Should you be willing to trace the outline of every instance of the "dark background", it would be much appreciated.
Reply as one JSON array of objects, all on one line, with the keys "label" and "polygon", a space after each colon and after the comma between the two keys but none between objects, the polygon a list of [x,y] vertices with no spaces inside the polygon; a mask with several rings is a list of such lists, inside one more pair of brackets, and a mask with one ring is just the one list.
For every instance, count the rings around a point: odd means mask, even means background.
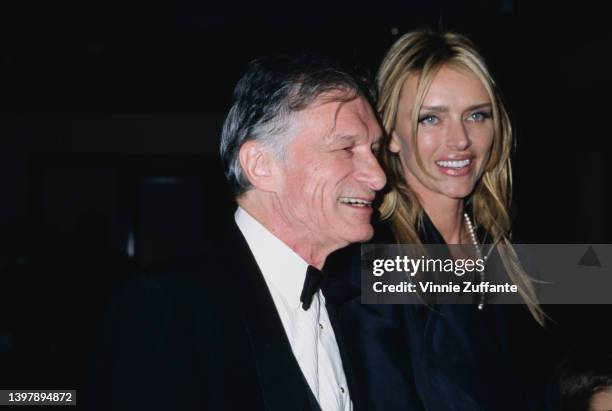
[{"label": "dark background", "polygon": [[[612,123],[608,101],[612,86],[612,34],[609,17],[596,2],[574,2],[511,0],[469,1],[378,1],[365,4],[314,1],[270,4],[181,0],[159,3],[111,0],[67,1],[3,1],[0,6],[0,388],[81,388],[93,324],[116,282],[135,276],[140,267],[197,246],[213,237],[234,210],[233,200],[225,183],[217,153],[221,123],[229,106],[232,88],[252,58],[277,52],[318,51],[355,61],[374,74],[384,53],[398,36],[411,29],[429,26],[457,30],[470,36],[483,52],[504,93],[516,127],[519,148],[515,158],[515,235],[526,243],[611,243],[609,212],[611,167],[605,156]],[[583,318],[598,318],[602,310],[579,313],[572,307],[559,317],[561,342],[584,337],[590,331]]]}]

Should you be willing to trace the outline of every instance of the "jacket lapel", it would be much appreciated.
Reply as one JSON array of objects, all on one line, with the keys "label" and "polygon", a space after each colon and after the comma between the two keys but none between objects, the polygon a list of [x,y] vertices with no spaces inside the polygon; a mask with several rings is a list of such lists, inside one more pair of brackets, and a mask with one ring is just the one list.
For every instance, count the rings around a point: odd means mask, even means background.
[{"label": "jacket lapel", "polygon": [[272,410],[321,411],[315,400],[294,356],[279,316],[264,279],[250,250],[247,243],[238,228],[234,225],[231,233],[234,253],[231,259],[232,268],[227,271],[233,276],[232,282],[234,290],[238,291],[238,300],[242,307],[243,322],[249,336],[259,375],[259,380],[266,404],[266,408]]}]

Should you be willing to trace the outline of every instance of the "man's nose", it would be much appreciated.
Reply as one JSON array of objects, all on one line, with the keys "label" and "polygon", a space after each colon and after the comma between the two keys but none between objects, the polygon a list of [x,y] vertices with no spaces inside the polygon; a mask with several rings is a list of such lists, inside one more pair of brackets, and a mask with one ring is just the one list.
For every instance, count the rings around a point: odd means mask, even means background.
[{"label": "man's nose", "polygon": [[386,176],[374,153],[369,153],[359,166],[358,179],[366,183],[371,190],[378,191],[382,190],[386,183]]}]

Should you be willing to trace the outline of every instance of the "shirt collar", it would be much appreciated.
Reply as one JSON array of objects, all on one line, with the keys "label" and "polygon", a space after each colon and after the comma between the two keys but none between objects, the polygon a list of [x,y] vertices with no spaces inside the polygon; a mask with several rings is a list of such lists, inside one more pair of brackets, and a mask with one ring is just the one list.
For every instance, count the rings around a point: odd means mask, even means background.
[{"label": "shirt collar", "polygon": [[244,236],[268,286],[276,288],[287,300],[289,304],[296,307],[301,305],[300,298],[308,266],[306,261],[243,209],[239,206],[235,213],[235,221]]}]

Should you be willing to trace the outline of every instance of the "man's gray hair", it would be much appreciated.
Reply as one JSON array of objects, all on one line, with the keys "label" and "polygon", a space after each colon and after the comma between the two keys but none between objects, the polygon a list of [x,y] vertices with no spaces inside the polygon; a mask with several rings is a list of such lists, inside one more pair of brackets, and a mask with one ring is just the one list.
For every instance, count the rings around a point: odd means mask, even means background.
[{"label": "man's gray hair", "polygon": [[252,187],[243,171],[239,159],[239,149],[246,141],[255,140],[275,150],[278,157],[283,159],[286,147],[290,140],[289,132],[293,114],[307,107],[323,94],[335,91],[343,92],[334,96],[333,100],[348,101],[360,95],[372,102],[372,90],[363,79],[337,61],[312,55],[299,55],[262,58],[251,62],[245,74],[236,85],[233,96],[233,104],[224,122],[221,139],[220,152],[227,179],[233,184],[235,195],[239,196]]}]

